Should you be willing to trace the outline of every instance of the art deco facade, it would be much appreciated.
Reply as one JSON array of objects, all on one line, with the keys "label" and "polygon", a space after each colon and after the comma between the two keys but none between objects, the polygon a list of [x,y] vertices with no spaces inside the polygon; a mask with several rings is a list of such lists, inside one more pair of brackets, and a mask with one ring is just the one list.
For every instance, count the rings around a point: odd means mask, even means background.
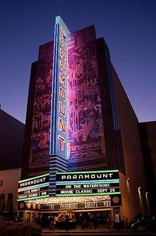
[{"label": "art deco facade", "polygon": [[[49,207],[49,214],[60,210],[59,206],[56,207],[54,202],[57,197],[59,203],[59,196],[57,196],[57,185],[59,185],[60,178],[78,178],[92,178],[96,176],[96,183],[98,183],[97,178],[101,178],[94,173],[98,172],[102,176],[116,176],[116,179],[110,179],[115,182],[119,178],[119,184],[113,185],[113,193],[109,193],[112,182],[107,186],[107,190],[99,185],[94,189],[89,189],[90,193],[96,192],[98,187],[102,194],[98,194],[111,203],[106,206],[89,209],[95,212],[98,211],[105,212],[119,210],[123,220],[127,218],[131,219],[136,213],[148,211],[148,205],[146,199],[146,182],[145,178],[142,151],[140,141],[137,118],[123,88],[111,62],[109,50],[103,38],[97,39],[94,26],[90,26],[86,28],[71,33],[60,17],[57,17],[55,27],[54,42],[50,42],[40,46],[38,60],[32,64],[27,110],[25,140],[24,149],[24,162],[22,170],[22,175],[21,186],[28,185],[32,181],[34,177],[41,176],[46,179],[49,174],[49,186],[47,199],[51,200],[51,211]],[[25,206],[35,204],[36,197],[18,199],[19,202],[24,201]],[[80,194],[77,198],[77,203],[81,197],[84,199],[93,194]],[[67,197],[74,197],[75,189],[73,189],[70,194],[63,191]],[[79,207],[77,204],[77,208],[69,208],[74,212],[79,212]],[[75,188],[72,181],[67,183],[71,188]],[[42,197],[40,196],[40,205],[43,206]],[[24,208],[26,212],[31,210],[35,214],[32,209]],[[59,177],[60,173],[64,173],[64,177]],[[119,177],[115,175],[117,170]],[[85,193],[80,189],[79,193]],[[85,207],[80,211],[86,211]],[[80,187],[85,187],[79,183]],[[21,188],[21,192],[26,195]],[[87,201],[97,201],[91,199]],[[75,179],[75,185],[78,185]],[[19,209],[21,213],[23,209]]]}]

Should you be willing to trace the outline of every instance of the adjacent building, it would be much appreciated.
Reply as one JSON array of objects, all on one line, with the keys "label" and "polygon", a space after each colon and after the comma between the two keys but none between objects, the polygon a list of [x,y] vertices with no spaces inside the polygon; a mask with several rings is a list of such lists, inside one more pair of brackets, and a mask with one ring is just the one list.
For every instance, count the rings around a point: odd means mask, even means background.
[{"label": "adjacent building", "polygon": [[156,121],[153,121],[149,122],[145,122],[139,123],[140,136],[141,140],[142,147],[144,160],[145,165],[146,177],[147,182],[148,186],[148,191],[146,194],[146,198],[148,199],[149,207],[150,208],[152,213],[155,214],[156,210],[156,205],[155,201],[156,197]]},{"label": "adjacent building", "polygon": [[17,199],[18,181],[20,180],[21,176],[21,167],[22,165],[23,151],[24,133],[25,125],[10,115],[5,112],[1,109],[0,110],[0,218],[4,219],[3,218],[12,216],[16,214],[18,209],[17,203]]}]

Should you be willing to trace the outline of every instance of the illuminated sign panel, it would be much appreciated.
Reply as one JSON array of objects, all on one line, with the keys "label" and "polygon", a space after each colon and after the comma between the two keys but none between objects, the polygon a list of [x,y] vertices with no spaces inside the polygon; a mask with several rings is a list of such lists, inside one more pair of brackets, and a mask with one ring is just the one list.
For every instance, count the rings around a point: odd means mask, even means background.
[{"label": "illuminated sign panel", "polygon": [[55,204],[51,204],[51,210],[74,210],[79,209],[77,210],[84,209],[82,210],[87,209],[93,209],[97,208],[95,209],[106,208],[110,208],[111,206],[111,201],[109,198],[105,200],[94,201],[82,202],[77,203],[79,202],[69,203],[71,202],[67,203]]},{"label": "illuminated sign panel", "polygon": [[96,171],[68,172],[61,172],[56,174],[56,196],[71,196],[90,195],[103,195],[120,194],[119,181],[119,175],[118,170],[111,170],[109,171]]},{"label": "illuminated sign panel", "polygon": [[54,36],[54,62],[53,66],[54,70],[53,69],[52,100],[52,114],[51,131],[52,129],[51,138],[51,148],[50,152],[51,154],[55,154],[63,157],[67,159],[67,108],[67,35],[69,34],[69,30],[68,29],[61,18],[60,16],[56,17]]},{"label": "illuminated sign panel", "polygon": [[36,177],[23,180],[19,181],[18,188],[18,197],[17,201],[29,200],[34,199],[40,198],[49,197],[49,174],[45,174],[45,175],[36,176]]}]

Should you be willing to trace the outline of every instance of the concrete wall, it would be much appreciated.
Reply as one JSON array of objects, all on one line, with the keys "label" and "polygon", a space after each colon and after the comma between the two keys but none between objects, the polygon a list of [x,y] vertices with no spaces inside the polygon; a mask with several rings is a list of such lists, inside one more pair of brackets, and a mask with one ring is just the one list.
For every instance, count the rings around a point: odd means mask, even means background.
[{"label": "concrete wall", "polygon": [[25,125],[13,117],[2,110],[0,108],[0,170],[11,169],[16,168],[20,168],[22,164],[23,145],[24,137],[24,131]]},{"label": "concrete wall", "polygon": [[19,168],[15,169],[5,170],[0,171],[0,181],[3,181],[0,183],[2,183],[0,187],[0,194],[5,194],[5,204],[7,203],[8,195],[9,193],[13,193],[13,211],[14,213],[17,212],[17,197],[18,183],[19,179],[20,181],[21,173],[21,169]]},{"label": "concrete wall", "polygon": [[155,202],[156,196],[156,121],[153,121],[149,122],[145,122],[139,123],[140,136],[142,145],[144,161],[145,163],[146,176],[148,187],[148,193],[147,198],[149,201],[149,207],[152,213],[155,214],[156,210],[156,200]]},{"label": "concrete wall", "polygon": [[[138,126],[138,121],[134,111],[126,94],[122,86],[114,69],[113,68],[114,83],[116,90],[116,95],[118,106],[119,116],[121,131],[121,136],[122,142],[123,152],[125,167],[125,179],[123,178],[121,186],[123,198],[123,213],[129,220],[134,217],[138,213],[144,213],[147,211],[147,207],[145,195],[147,188],[145,175],[145,171],[143,159],[142,151]],[[139,187],[139,192],[137,191]]]}]

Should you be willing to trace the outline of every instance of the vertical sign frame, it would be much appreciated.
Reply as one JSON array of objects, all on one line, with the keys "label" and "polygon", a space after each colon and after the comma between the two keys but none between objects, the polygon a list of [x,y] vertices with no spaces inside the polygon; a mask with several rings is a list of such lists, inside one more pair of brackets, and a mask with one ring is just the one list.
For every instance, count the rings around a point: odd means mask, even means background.
[{"label": "vertical sign frame", "polygon": [[55,21],[54,40],[54,46],[53,65],[53,69],[52,92],[52,108],[51,112],[52,116],[51,127],[51,135],[50,154],[53,155],[62,157],[66,159],[67,159],[67,64],[68,66],[67,57],[67,37],[70,32],[60,16],[57,16]]}]

